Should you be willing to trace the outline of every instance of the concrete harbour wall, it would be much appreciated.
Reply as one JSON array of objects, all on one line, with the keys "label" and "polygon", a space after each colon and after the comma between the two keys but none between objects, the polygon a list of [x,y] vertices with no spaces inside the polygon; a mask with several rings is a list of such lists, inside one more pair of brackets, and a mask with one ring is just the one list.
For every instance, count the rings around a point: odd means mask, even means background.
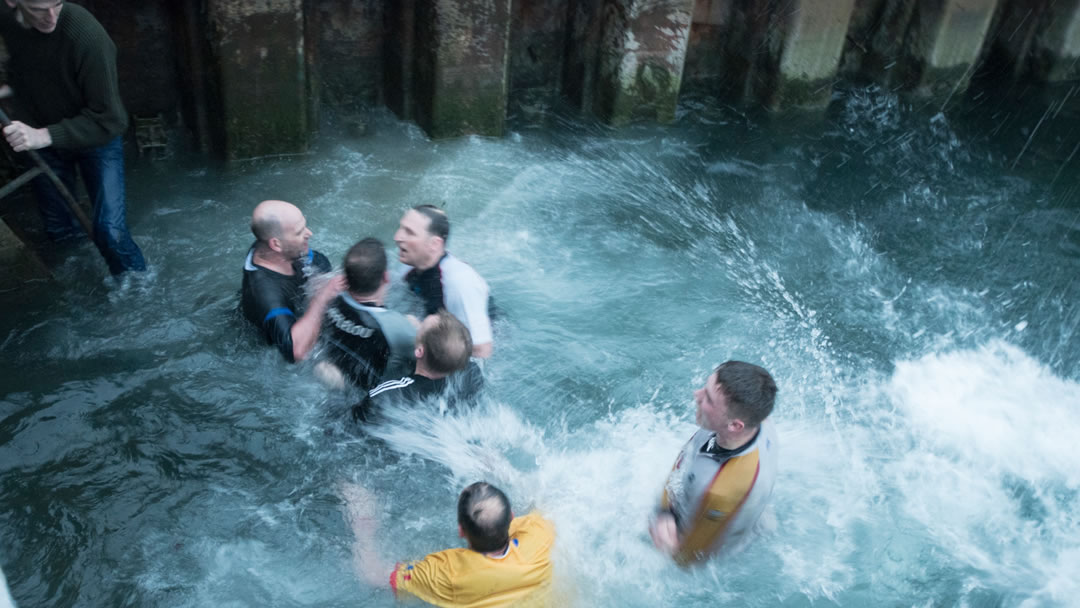
[{"label": "concrete harbour wall", "polygon": [[997,79],[1051,83],[1080,78],[1080,0],[529,0],[73,0],[94,12],[119,45],[122,88],[129,111],[138,116],[162,116],[190,148],[232,159],[303,153],[324,115],[359,121],[372,108],[384,105],[436,137],[502,134],[510,112],[533,117],[554,106],[570,106],[615,126],[635,121],[671,122],[680,97],[689,93],[714,97],[725,104],[776,111],[820,110],[828,104],[836,84],[845,80],[876,82],[918,100],[961,100],[970,80],[992,61]]}]

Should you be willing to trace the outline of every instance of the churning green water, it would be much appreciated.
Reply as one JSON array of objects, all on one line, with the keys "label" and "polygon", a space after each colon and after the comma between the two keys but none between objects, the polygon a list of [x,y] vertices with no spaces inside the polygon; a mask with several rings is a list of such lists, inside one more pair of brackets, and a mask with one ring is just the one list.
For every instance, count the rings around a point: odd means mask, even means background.
[{"label": "churning green water", "polygon": [[[454,507],[459,488],[482,477],[506,489],[519,514],[536,506],[556,522],[558,580],[578,606],[1045,606],[1073,604],[1080,593],[1080,452],[1074,444],[1080,433],[1080,207],[1067,118],[1044,121],[1042,139],[1024,148],[1039,115],[935,114],[871,88],[845,93],[823,123],[782,127],[726,109],[686,102],[677,125],[611,131],[569,119],[521,129],[504,138],[428,142],[416,128],[383,116],[364,140],[322,139],[314,155],[220,169],[157,165],[129,170],[129,224],[154,268],[148,277],[115,287],[88,246],[58,267],[56,284],[34,284],[0,296],[5,313],[0,325],[0,561],[19,606],[393,606],[390,591],[365,587],[352,572],[338,485],[357,480],[381,497],[383,552],[396,560],[458,545]],[[449,248],[486,277],[501,311],[484,404],[455,419],[420,410],[392,412],[392,422],[357,436],[342,423],[348,403],[313,380],[310,364],[288,366],[251,336],[235,314],[251,208],[263,198],[285,198],[302,207],[315,234],[311,244],[336,262],[357,239],[374,234],[389,243],[402,209],[423,202],[444,202],[453,222]],[[744,553],[683,572],[651,549],[646,519],[678,449],[693,431],[692,393],[716,364],[734,357],[771,369],[781,389],[775,414],[783,459],[772,502],[759,536]]]}]

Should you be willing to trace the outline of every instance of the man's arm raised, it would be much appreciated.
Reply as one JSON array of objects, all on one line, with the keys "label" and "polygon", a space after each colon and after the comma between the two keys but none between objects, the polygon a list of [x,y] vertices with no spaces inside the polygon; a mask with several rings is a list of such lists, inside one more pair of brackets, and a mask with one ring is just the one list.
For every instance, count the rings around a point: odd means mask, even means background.
[{"label": "man's arm raised", "polygon": [[361,580],[374,587],[388,586],[395,566],[385,561],[379,553],[375,540],[377,528],[377,510],[374,497],[368,490],[356,484],[348,483],[342,485],[342,494],[346,501],[345,508],[345,515],[354,535],[352,550],[354,568]]},{"label": "man's arm raised", "polygon": [[311,352],[318,338],[322,323],[322,319],[330,302],[345,288],[345,278],[342,274],[331,279],[316,292],[303,315],[292,325],[290,332],[292,340],[294,361],[304,360]]}]

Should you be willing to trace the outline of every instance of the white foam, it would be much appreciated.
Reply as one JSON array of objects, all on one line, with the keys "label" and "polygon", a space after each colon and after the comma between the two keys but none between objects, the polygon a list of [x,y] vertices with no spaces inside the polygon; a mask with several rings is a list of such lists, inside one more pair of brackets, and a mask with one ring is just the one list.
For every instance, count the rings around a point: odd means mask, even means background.
[{"label": "white foam", "polygon": [[934,445],[964,461],[977,462],[987,470],[1015,475],[1030,481],[1061,481],[1074,490],[1080,486],[1080,450],[1076,449],[1075,438],[1080,435],[1080,384],[1057,377],[1048,369],[1015,346],[996,340],[980,348],[929,355],[918,360],[898,362],[888,388],[891,401],[906,413],[917,436],[932,441]]},{"label": "white foam", "polygon": [[928,355],[919,359],[899,362],[886,390],[889,400],[907,420],[915,445],[886,470],[902,497],[902,512],[925,527],[928,537],[945,549],[951,559],[989,575],[982,581],[1000,585],[1000,591],[1027,596],[1026,606],[1073,601],[1080,591],[1075,572],[1080,570],[1080,524],[1074,516],[1076,491],[1080,488],[1080,452],[1074,444],[1080,433],[1080,384],[1059,377],[1017,347],[996,339],[980,348]]},{"label": "white foam", "polygon": [[8,590],[6,579],[1,568],[0,570],[0,608],[15,608],[14,600],[12,598]]},{"label": "white foam", "polygon": [[696,428],[690,421],[691,404],[674,416],[666,406],[650,403],[625,408],[583,428],[538,428],[525,421],[509,405],[490,403],[460,417],[446,417],[413,408],[389,410],[390,423],[369,429],[402,453],[418,455],[447,466],[454,488],[484,478],[508,491],[519,514],[535,506],[553,520],[558,532],[556,563],[560,579],[582,605],[621,605],[630,597],[636,605],[665,605],[677,588],[706,588],[711,598],[737,597],[741,586],[763,569],[782,563],[786,591],[831,599],[852,585],[857,576],[852,555],[858,549],[854,527],[869,517],[871,497],[878,493],[877,478],[870,472],[861,447],[868,439],[850,432],[843,458],[821,448],[822,436],[833,432],[829,427],[782,434],[782,472],[773,501],[777,504],[758,528],[763,535],[735,558],[716,560],[698,569],[683,570],[653,548],[646,529],[665,479],[680,448]]}]

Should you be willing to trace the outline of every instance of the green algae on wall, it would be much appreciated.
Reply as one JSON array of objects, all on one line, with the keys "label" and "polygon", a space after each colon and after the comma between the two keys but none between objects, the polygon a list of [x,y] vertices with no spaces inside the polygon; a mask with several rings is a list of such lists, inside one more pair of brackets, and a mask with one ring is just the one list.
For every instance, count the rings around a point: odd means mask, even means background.
[{"label": "green algae on wall", "polygon": [[308,115],[308,88],[304,46],[302,1],[272,1],[274,11],[256,12],[252,6],[237,8],[238,0],[215,0],[211,5],[210,19],[220,82],[220,100],[226,157],[233,160],[265,156],[303,153],[307,151],[309,134]]},{"label": "green algae on wall", "polygon": [[665,122],[674,120],[692,18],[693,0],[612,0],[605,6],[597,84],[600,88],[595,94],[595,111],[611,125],[622,125],[642,118]]}]

